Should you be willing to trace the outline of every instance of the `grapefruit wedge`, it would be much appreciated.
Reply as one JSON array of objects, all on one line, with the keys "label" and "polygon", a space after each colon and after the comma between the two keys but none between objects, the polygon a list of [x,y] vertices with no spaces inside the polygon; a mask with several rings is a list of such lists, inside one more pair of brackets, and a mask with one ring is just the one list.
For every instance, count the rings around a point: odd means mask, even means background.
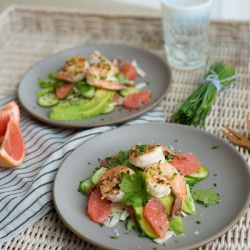
[{"label": "grapefruit wedge", "polygon": [[20,165],[23,161],[25,154],[25,147],[23,137],[21,131],[19,127],[20,117],[20,113],[18,105],[14,101],[4,106],[0,111],[0,167],[14,167]]},{"label": "grapefruit wedge", "polygon": [[0,110],[0,139],[3,138],[6,132],[8,123],[11,117],[12,117],[14,121],[15,121],[17,125],[19,125],[20,119],[20,113],[19,108],[15,101],[13,101],[9,103],[2,108]]}]

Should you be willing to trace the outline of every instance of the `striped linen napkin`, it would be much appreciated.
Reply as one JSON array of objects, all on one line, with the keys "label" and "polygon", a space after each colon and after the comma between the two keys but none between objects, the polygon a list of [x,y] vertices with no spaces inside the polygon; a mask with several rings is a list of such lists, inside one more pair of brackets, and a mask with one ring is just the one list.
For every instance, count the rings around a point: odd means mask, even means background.
[{"label": "striped linen napkin", "polygon": [[[53,208],[52,197],[52,189],[53,183],[56,173],[62,162],[75,148],[89,139],[99,134],[116,128],[118,126],[106,126],[94,128],[86,130],[79,130],[56,128],[41,123],[33,119],[28,115],[21,111],[21,129],[24,137],[26,148],[26,157],[24,163],[19,167],[12,169],[5,169],[0,167],[0,244],[10,239],[27,228],[30,225],[37,221]],[[142,123],[153,122],[164,122],[163,108],[159,106],[135,120],[125,123],[123,126]],[[0,105],[1,106],[11,100],[5,100]]]}]

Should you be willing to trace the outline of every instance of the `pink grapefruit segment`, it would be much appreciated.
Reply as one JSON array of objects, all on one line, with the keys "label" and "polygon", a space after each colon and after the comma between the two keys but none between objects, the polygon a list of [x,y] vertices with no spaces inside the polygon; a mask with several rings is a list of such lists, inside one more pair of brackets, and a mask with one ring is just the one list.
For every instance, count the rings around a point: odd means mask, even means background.
[{"label": "pink grapefruit segment", "polygon": [[172,165],[184,175],[188,175],[193,174],[200,168],[201,164],[200,162],[193,153],[189,152],[188,152],[181,154],[185,157],[181,158],[175,157],[171,162]]},{"label": "pink grapefruit segment", "polygon": [[163,205],[159,200],[155,198],[151,198],[147,203],[144,208],[144,215],[146,219],[152,227],[156,233],[160,238],[164,238],[166,236],[168,229],[168,222],[167,217],[164,206]]},{"label": "pink grapefruit segment", "polygon": [[107,220],[111,213],[111,202],[105,199],[102,199],[100,189],[96,189],[91,192],[91,193],[88,200],[88,205],[87,212],[90,218],[93,222],[99,223],[103,223]]}]

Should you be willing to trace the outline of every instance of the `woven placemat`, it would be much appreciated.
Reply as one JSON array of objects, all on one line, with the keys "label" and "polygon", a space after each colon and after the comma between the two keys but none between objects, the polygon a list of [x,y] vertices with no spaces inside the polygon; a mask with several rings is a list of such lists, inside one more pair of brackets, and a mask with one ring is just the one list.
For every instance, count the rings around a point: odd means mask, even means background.
[{"label": "woven placemat", "polygon": [[[72,11],[41,9],[14,7],[5,11],[0,17],[0,99],[15,95],[19,80],[27,69],[36,62],[51,54],[62,50],[80,45],[94,43],[123,43],[145,48],[164,58],[161,20],[157,18],[90,14]],[[250,51],[249,45],[250,37],[250,24],[242,22],[212,22],[210,28],[210,62],[220,59],[235,65],[238,76],[236,83],[220,94],[207,120],[206,130],[222,138],[220,130],[221,126],[228,124],[242,133],[246,133],[245,119],[250,113],[250,75],[249,71]],[[0,249],[98,249],[77,237],[66,228],[53,210],[40,220],[16,237],[0,246]],[[163,103],[167,122],[179,103],[187,97],[198,84],[203,74],[202,70],[184,71],[173,70],[173,84]],[[221,237],[199,249],[241,249],[245,250],[250,249],[250,207],[245,216],[229,231]],[[250,164],[250,152],[244,149],[236,147],[236,148]]]}]

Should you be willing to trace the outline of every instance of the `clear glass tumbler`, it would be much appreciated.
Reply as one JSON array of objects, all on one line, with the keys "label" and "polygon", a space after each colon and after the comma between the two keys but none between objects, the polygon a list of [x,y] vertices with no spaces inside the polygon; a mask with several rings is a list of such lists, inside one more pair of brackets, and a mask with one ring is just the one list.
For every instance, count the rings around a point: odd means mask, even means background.
[{"label": "clear glass tumbler", "polygon": [[206,60],[208,47],[208,28],[211,6],[213,0],[162,0],[162,17],[164,36],[165,47],[168,63],[172,66],[179,69],[193,69],[198,68],[204,65]]}]

